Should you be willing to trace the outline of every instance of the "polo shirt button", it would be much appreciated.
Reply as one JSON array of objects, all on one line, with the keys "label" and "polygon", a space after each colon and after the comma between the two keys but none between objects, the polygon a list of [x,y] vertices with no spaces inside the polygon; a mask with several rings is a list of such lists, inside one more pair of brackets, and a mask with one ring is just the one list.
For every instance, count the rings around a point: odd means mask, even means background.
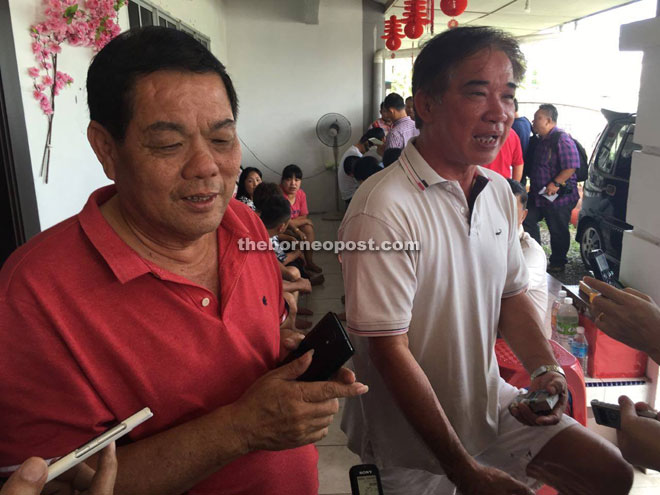
[{"label": "polo shirt button", "polygon": [[206,297],[202,299],[201,303],[203,307],[205,307],[209,306],[210,302],[210,299],[207,297]]},{"label": "polo shirt button", "polygon": [[461,207],[461,213],[465,213],[465,208],[463,207]]}]

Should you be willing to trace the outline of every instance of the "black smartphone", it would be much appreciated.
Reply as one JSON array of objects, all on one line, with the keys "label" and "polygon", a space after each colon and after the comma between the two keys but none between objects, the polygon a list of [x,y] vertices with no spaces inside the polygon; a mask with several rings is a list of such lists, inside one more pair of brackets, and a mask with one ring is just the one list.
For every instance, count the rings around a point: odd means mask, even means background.
[{"label": "black smartphone", "polygon": [[596,250],[592,250],[589,254],[590,265],[596,279],[603,281],[610,285],[619,289],[623,289],[624,287],[616,278],[613,271],[609,266],[606,256],[602,250],[598,249]]},{"label": "black smartphone", "polygon": [[291,352],[282,363],[282,366],[300,357],[311,349],[315,350],[310,367],[296,380],[301,381],[327,381],[354,353],[354,349],[346,332],[336,314],[328,312],[304,338],[297,349]]},{"label": "black smartphone", "polygon": [[378,468],[372,464],[363,464],[351,467],[349,473],[352,495],[383,495],[383,492]]},{"label": "black smartphone", "polygon": [[[594,418],[597,424],[617,429],[620,429],[621,424],[620,411],[620,406],[616,404],[605,403],[595,399],[591,401],[591,406],[594,414]],[[637,416],[644,417],[651,419],[656,419],[656,413],[651,411],[637,411]]]}]

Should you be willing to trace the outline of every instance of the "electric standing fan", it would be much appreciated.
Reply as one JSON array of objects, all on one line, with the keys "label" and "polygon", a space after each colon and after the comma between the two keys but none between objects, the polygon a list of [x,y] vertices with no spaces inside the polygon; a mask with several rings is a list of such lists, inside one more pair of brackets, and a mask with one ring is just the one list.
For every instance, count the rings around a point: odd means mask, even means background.
[{"label": "electric standing fan", "polygon": [[340,114],[336,113],[327,113],[320,118],[316,126],[316,134],[320,141],[325,145],[333,148],[335,179],[336,215],[330,216],[323,218],[329,220],[339,220],[342,218],[337,176],[339,164],[339,148],[347,143],[351,136],[351,125],[347,118]]}]

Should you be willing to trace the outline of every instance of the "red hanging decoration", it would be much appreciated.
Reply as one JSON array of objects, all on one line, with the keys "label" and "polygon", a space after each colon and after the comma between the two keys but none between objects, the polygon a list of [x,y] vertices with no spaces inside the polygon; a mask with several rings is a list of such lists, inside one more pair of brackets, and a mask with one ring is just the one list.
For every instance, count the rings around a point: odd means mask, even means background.
[{"label": "red hanging decoration", "polygon": [[447,24],[449,29],[452,29],[458,27],[459,23],[455,19],[451,19]]},{"label": "red hanging decoration", "polygon": [[404,4],[405,6],[403,16],[405,24],[404,32],[407,37],[411,39],[416,39],[422,36],[425,25],[431,23],[427,16],[427,0],[406,0]]},{"label": "red hanging decoration", "polygon": [[384,30],[385,35],[380,37],[383,39],[386,39],[386,46],[389,50],[393,51],[398,50],[401,46],[401,40],[404,36],[401,30],[401,20],[397,19],[396,15],[392,15],[389,20],[386,20]]},{"label": "red hanging decoration", "polygon": [[441,0],[440,5],[441,11],[448,16],[453,17],[457,16],[463,13],[467,6],[467,0]]}]

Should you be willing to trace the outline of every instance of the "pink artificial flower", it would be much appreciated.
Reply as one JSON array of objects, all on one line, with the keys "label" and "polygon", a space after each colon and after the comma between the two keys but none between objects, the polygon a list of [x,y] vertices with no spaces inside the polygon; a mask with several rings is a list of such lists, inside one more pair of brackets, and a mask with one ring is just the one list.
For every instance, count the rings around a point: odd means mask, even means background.
[{"label": "pink artificial flower", "polygon": [[31,47],[33,53],[35,54],[39,53],[41,48],[40,44],[36,41],[34,42],[32,42]]},{"label": "pink artificial flower", "polygon": [[53,80],[51,76],[49,75],[47,75],[42,78],[42,83],[47,86],[49,86],[53,84]]},{"label": "pink artificial flower", "polygon": [[47,115],[52,115],[53,113],[52,105],[51,104],[47,97],[44,94],[44,98],[42,98],[40,102],[40,106],[43,112]]},{"label": "pink artificial flower", "polygon": [[32,67],[28,69],[28,73],[32,78],[36,78],[38,77],[40,72],[39,69],[35,67]]},{"label": "pink artificial flower", "polygon": [[33,92],[33,95],[36,100],[40,101],[45,95],[40,91],[35,89]]}]

